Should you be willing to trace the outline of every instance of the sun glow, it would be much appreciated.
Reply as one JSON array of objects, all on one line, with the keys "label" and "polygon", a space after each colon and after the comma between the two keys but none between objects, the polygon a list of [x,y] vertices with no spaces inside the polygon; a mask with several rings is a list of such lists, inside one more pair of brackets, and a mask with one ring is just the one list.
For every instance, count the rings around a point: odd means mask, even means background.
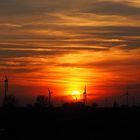
[{"label": "sun glow", "polygon": [[72,94],[73,99],[75,100],[79,100],[81,98],[81,94],[80,91],[73,91]]},{"label": "sun glow", "polygon": [[74,91],[73,90],[72,95],[80,95],[80,92],[78,91]]}]

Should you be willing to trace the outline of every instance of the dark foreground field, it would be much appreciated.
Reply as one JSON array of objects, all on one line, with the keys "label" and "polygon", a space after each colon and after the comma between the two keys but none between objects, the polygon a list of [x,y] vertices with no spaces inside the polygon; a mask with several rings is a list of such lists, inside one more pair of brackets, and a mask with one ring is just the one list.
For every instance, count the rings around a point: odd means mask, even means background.
[{"label": "dark foreground field", "polygon": [[74,139],[86,139],[84,140],[93,139],[91,140],[100,139],[119,139],[117,140],[131,138],[132,140],[139,139],[140,133],[140,109],[133,108],[129,109],[130,108],[122,109],[104,109],[84,108],[66,109],[62,108],[48,109],[30,109],[21,108],[17,109],[0,109],[0,140],[5,139],[16,139],[20,140],[33,139],[44,140],[61,139],[65,139],[65,140],[69,139],[73,140]]}]

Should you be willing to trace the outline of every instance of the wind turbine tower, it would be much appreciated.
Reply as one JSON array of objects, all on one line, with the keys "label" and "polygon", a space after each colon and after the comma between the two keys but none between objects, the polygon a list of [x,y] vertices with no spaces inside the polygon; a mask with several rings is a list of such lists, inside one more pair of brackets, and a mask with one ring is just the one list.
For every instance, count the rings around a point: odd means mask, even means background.
[{"label": "wind turbine tower", "polygon": [[127,87],[126,94],[126,105],[128,108],[129,104],[129,94],[128,89]]},{"label": "wind turbine tower", "polygon": [[49,101],[49,106],[51,106],[51,101],[52,93],[48,87],[48,91]]},{"label": "wind turbine tower", "polygon": [[8,91],[8,80],[7,76],[5,76],[4,85],[5,91],[5,95],[4,99],[8,98],[7,97]]},{"label": "wind turbine tower", "polygon": [[83,93],[83,102],[85,106],[87,103],[87,90],[85,85],[85,89]]}]

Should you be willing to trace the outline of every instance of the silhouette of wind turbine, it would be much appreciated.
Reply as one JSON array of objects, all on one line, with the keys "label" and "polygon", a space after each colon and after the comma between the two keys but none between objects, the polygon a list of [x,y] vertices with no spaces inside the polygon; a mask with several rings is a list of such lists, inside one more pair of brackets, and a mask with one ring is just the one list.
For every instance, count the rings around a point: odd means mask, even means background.
[{"label": "silhouette of wind turbine", "polygon": [[86,86],[85,84],[85,89],[83,93],[83,100],[85,106],[87,103],[87,93]]},{"label": "silhouette of wind turbine", "polygon": [[129,104],[129,96],[128,87],[126,90],[126,105],[128,108]]},{"label": "silhouette of wind turbine", "polygon": [[49,101],[49,107],[51,105],[51,101],[52,93],[48,87],[48,91]]},{"label": "silhouette of wind turbine", "polygon": [[119,98],[124,97],[125,97],[126,102],[125,100],[126,103],[125,103],[128,108],[129,104],[129,93],[130,95],[129,90],[127,86],[126,91],[126,93],[119,96],[117,97],[121,97]]},{"label": "silhouette of wind turbine", "polygon": [[4,84],[5,92],[5,100],[7,98],[8,90],[8,79],[6,75],[5,76]]}]

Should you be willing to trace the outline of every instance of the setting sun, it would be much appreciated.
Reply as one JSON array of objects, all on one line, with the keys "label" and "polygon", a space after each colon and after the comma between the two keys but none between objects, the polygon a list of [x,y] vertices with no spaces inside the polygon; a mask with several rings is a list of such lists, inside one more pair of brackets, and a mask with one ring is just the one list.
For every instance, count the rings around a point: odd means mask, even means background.
[{"label": "setting sun", "polygon": [[78,91],[74,91],[73,90],[72,95],[80,95],[80,92]]},{"label": "setting sun", "polygon": [[78,100],[81,98],[81,93],[78,91],[73,91],[72,93],[73,99]]}]

